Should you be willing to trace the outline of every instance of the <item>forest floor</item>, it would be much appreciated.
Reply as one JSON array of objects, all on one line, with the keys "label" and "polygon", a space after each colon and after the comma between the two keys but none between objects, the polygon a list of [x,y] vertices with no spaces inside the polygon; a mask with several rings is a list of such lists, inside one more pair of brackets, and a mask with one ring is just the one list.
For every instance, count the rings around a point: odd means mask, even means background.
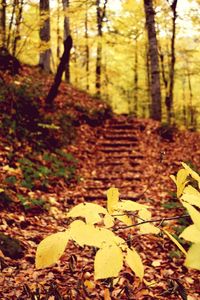
[{"label": "forest floor", "polygon": [[[87,202],[97,203],[106,207],[106,191],[111,187],[118,187],[120,194],[120,199],[127,199],[148,205],[152,213],[152,218],[160,220],[171,217],[184,215],[184,211],[178,201],[174,196],[175,187],[169,175],[174,174],[180,169],[182,161],[187,162],[200,169],[200,134],[196,132],[174,130],[166,135],[160,129],[160,123],[152,120],[140,119],[129,116],[109,114],[103,117],[100,113],[107,111],[107,105],[68,85],[62,83],[59,94],[56,100],[57,108],[56,112],[50,112],[53,116],[61,111],[72,114],[77,119],[76,130],[76,138],[70,145],[64,146],[65,150],[73,155],[78,160],[77,167],[78,181],[72,180],[71,184],[66,183],[63,179],[54,178],[46,190],[19,188],[15,186],[1,186],[2,190],[6,190],[13,200],[12,205],[0,204],[0,231],[19,240],[23,248],[23,254],[16,258],[11,258],[0,252],[0,299],[6,299],[111,299],[136,299],[140,300],[157,299],[186,299],[183,294],[185,289],[189,300],[195,300],[200,299],[200,272],[193,270],[188,270],[183,266],[184,258],[173,243],[166,236],[150,235],[142,235],[135,229],[118,230],[119,235],[129,241],[129,245],[133,246],[140,254],[145,267],[144,279],[150,282],[155,281],[155,285],[147,286],[136,277],[126,265],[120,273],[119,279],[112,288],[109,281],[104,280],[94,281],[93,274],[94,249],[89,247],[82,248],[70,242],[59,263],[49,268],[37,271],[34,266],[36,249],[39,242],[48,235],[66,229],[69,223],[65,213],[76,204]],[[10,152],[15,151],[18,157],[22,157],[33,150],[29,144],[19,143],[14,148],[5,136],[0,136],[1,173],[0,178],[3,183],[8,173],[17,174],[17,164],[10,166],[8,157]],[[36,208],[25,210],[17,198],[19,190],[31,197],[46,199],[49,204],[49,209]],[[184,222],[180,220],[165,221],[165,227],[172,233],[179,233]],[[52,81],[52,77],[44,78],[38,74],[37,75],[46,93]],[[24,72],[28,77],[35,76],[36,71],[26,68]]]}]

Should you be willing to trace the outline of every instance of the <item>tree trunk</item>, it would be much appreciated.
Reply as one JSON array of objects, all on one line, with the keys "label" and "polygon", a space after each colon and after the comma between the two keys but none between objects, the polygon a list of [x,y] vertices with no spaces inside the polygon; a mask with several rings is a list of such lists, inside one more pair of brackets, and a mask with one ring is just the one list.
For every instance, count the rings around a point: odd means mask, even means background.
[{"label": "tree trunk", "polygon": [[138,111],[138,38],[136,34],[135,39],[135,53],[134,70],[134,112],[137,117]]},{"label": "tree trunk", "polygon": [[14,38],[13,45],[12,55],[15,56],[16,56],[16,52],[18,41],[19,41],[21,37],[20,36],[20,26],[22,18],[23,6],[24,5],[23,0],[19,1],[19,0],[14,1],[16,2],[16,7],[15,11],[16,19],[16,25],[15,34]]},{"label": "tree trunk", "polygon": [[176,27],[176,22],[177,14],[176,9],[178,0],[174,0],[171,5],[171,9],[173,14],[172,23],[172,29],[171,48],[171,58],[169,76],[169,85],[165,101],[167,109],[167,120],[169,125],[171,122],[172,113],[173,101],[174,82],[175,70],[175,59],[176,61],[175,52],[175,45]]},{"label": "tree trunk", "polygon": [[155,20],[154,18],[155,12],[154,12],[152,0],[144,0],[144,5],[146,21],[146,27],[148,36],[149,50],[150,63],[151,81],[151,96],[152,100],[151,113],[151,117],[156,120],[161,120],[161,98],[160,77],[159,68],[158,51],[157,40],[155,26]]},{"label": "tree trunk", "polygon": [[102,32],[103,21],[105,17],[106,13],[106,10],[107,0],[104,0],[104,2],[103,9],[100,5],[101,0],[96,0],[96,6],[97,24],[97,34],[98,40],[97,44],[96,63],[96,85],[95,83],[96,89],[96,93],[99,98],[101,95],[101,82],[102,64],[102,42],[103,30]]},{"label": "tree trunk", "polygon": [[[69,7],[69,0],[62,0],[63,5],[64,19],[64,39],[65,41],[70,34],[70,28],[69,17],[67,15],[67,11]],[[66,82],[70,83],[70,70],[69,61],[68,61],[65,66],[65,78]]]},{"label": "tree trunk", "polygon": [[59,61],[60,57],[60,46],[61,42],[60,27],[59,28],[60,20],[60,0],[57,0],[57,46],[56,53],[57,61]]},{"label": "tree trunk", "polygon": [[64,42],[64,51],[60,61],[60,63],[58,67],[57,72],[55,76],[54,82],[49,91],[48,95],[45,100],[47,108],[53,108],[54,100],[57,95],[58,89],[61,82],[63,73],[64,73],[67,62],[69,65],[70,55],[70,51],[72,47],[72,39],[70,34]]},{"label": "tree trunk", "polygon": [[44,71],[48,73],[50,72],[50,59],[51,55],[50,42],[50,11],[49,0],[40,0],[40,16],[41,20],[40,35],[41,44],[39,64]]},{"label": "tree trunk", "polygon": [[86,90],[89,91],[89,53],[88,36],[88,5],[87,0],[86,1],[86,5],[85,22],[85,53],[86,57],[85,59],[86,61],[85,66],[86,70],[85,68],[86,74]]},{"label": "tree trunk", "polygon": [[0,47],[6,47],[6,9],[7,3],[6,5],[6,0],[2,0],[1,2],[0,9]]}]

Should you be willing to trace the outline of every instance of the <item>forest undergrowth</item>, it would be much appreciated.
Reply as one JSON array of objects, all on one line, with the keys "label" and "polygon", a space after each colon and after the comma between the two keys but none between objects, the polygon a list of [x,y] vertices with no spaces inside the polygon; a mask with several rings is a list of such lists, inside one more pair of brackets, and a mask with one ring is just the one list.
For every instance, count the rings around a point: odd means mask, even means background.
[{"label": "forest undergrowth", "polygon": [[[181,131],[175,128],[168,130],[157,121],[141,119],[126,115],[114,115],[108,105],[64,83],[61,84],[54,111],[46,111],[44,107],[44,99],[53,80],[52,76],[46,77],[36,68],[24,67],[20,76],[13,78],[4,75],[0,79],[1,88],[0,95],[1,116],[0,155],[1,166],[0,171],[0,226],[1,230],[0,237],[4,244],[0,249],[0,295],[1,299],[172,299],[184,299],[183,288],[186,292],[189,300],[199,300],[200,288],[199,272],[187,269],[183,265],[184,258],[181,253],[167,237],[158,235],[139,235],[136,230],[119,230],[119,235],[137,249],[145,266],[145,280],[153,284],[148,287],[136,277],[127,266],[120,272],[120,276],[114,285],[108,280],[93,281],[93,259],[96,249],[76,247],[71,242],[60,262],[51,268],[40,270],[35,269],[35,252],[40,241],[49,234],[66,229],[69,224],[66,213],[69,209],[77,204],[89,201],[106,207],[106,190],[115,185],[119,190],[122,199],[135,199],[138,203],[148,205],[152,213],[152,218],[159,220],[181,216],[186,213],[176,198],[174,185],[168,175],[177,173],[183,160],[196,170],[200,170],[199,132]],[[164,222],[169,231],[177,237],[190,221],[187,217]],[[188,243],[182,245],[188,250]],[[5,239],[5,235],[15,239]]]}]

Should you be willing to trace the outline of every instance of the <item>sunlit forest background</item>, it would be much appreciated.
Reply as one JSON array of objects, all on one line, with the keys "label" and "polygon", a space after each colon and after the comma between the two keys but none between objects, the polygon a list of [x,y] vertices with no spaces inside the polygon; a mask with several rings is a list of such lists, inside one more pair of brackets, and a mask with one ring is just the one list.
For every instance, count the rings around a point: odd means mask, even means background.
[{"label": "sunlit forest background", "polygon": [[[63,51],[63,41],[67,23],[67,28],[73,39],[73,48],[71,53],[69,82],[79,89],[101,98],[111,105],[115,113],[130,113],[140,117],[149,117],[151,104],[148,49],[149,49],[145,25],[144,2],[139,0],[117,0],[107,1],[73,0],[69,1],[53,0],[49,2],[50,7],[41,18],[39,1],[24,1],[17,0],[14,7],[12,1],[6,1],[6,46],[22,63],[33,65],[38,65],[40,52],[48,49],[50,53],[50,70],[55,73]],[[165,99],[170,76],[171,42],[174,37],[175,55],[174,96],[172,112],[172,122],[183,127],[196,129],[200,127],[200,97],[199,92],[200,78],[199,74],[200,68],[199,28],[200,24],[200,1],[181,0],[176,4],[175,35],[173,38],[173,17],[172,1],[162,0],[154,0],[156,31],[157,35],[159,59],[162,100],[162,121],[167,122]],[[50,26],[50,35],[46,42],[41,42],[39,34],[42,22],[46,22],[48,18]],[[100,59],[101,71],[97,82],[96,75],[97,59]],[[100,17],[98,21],[98,12]]]}]

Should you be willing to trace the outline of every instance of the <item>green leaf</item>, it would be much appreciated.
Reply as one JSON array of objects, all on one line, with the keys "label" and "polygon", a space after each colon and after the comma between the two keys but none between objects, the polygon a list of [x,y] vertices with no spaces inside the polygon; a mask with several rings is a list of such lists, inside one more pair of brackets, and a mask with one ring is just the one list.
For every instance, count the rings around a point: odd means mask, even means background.
[{"label": "green leaf", "polygon": [[127,249],[126,262],[135,274],[139,277],[141,281],[143,280],[144,272],[144,267],[141,259],[139,255],[134,248],[130,249],[129,248]]},{"label": "green leaf", "polygon": [[63,254],[67,245],[69,238],[69,231],[67,230],[64,232],[59,232],[51,235],[47,237],[41,241],[37,248],[36,255],[36,268],[39,269],[48,267],[56,263]]},{"label": "green leaf", "polygon": [[184,229],[182,233],[179,236],[179,237],[184,239],[193,243],[200,243],[200,232],[194,224],[192,225],[191,225]]},{"label": "green leaf", "polygon": [[186,256],[185,265],[185,266],[189,268],[193,268],[199,270],[200,270],[200,243],[196,243],[192,245],[189,250]]},{"label": "green leaf", "polygon": [[119,273],[122,268],[123,264],[123,255],[121,250],[118,246],[114,245],[112,245],[103,248],[97,251],[95,258],[94,265],[94,272],[95,280],[113,277],[118,277]]}]

